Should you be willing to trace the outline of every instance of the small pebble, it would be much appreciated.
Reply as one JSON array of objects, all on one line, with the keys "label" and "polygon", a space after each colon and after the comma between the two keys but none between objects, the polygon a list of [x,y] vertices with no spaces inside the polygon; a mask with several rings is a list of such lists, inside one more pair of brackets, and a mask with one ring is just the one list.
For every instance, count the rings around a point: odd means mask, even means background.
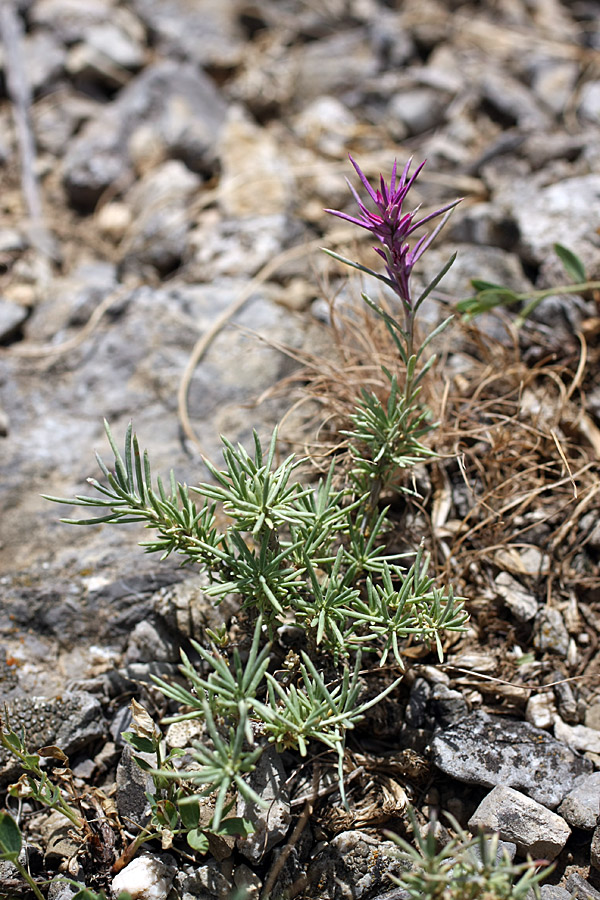
[{"label": "small pebble", "polygon": [[119,893],[125,891],[129,893],[132,900],[166,900],[170,890],[175,874],[175,869],[154,856],[142,856],[135,859],[124,868],[112,881],[111,889],[114,897],[118,897]]}]

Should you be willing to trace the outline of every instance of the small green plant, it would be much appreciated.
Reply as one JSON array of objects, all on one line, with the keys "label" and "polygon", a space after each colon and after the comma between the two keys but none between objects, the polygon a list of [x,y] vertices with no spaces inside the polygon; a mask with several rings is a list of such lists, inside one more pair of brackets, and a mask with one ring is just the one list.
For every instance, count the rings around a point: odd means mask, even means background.
[{"label": "small green plant", "polygon": [[[424,441],[435,425],[421,398],[422,385],[435,360],[427,348],[449,322],[445,321],[419,343],[415,323],[418,310],[451,265],[452,259],[414,302],[409,284],[412,268],[443,225],[455,202],[421,219],[401,208],[421,167],[409,178],[410,161],[398,179],[395,164],[391,181],[375,193],[356,164],[355,168],[379,212],[371,214],[358,198],[362,219],[335,213],[370,230],[381,243],[386,275],[332,255],[386,283],[400,300],[400,320],[363,294],[368,306],[383,319],[398,352],[398,371],[383,370],[390,388],[386,398],[362,391],[347,430],[352,461],[350,471],[339,471],[335,462],[317,485],[306,485],[294,478],[301,461],[292,456],[277,460],[277,429],[264,449],[256,433],[252,452],[223,438],[223,469],[207,464],[214,481],[189,487],[171,475],[168,484],[152,476],[150,461],[129,424],[122,456],[106,422],[104,426],[115,461],[110,467],[97,457],[104,480],[88,479],[95,495],[49,499],[98,511],[93,518],[63,520],[75,524],[141,522],[153,535],[141,544],[148,553],[174,554],[205,572],[216,605],[227,595],[239,596],[248,658],[230,643],[226,628],[206,634],[205,642],[192,644],[204,666],[202,674],[184,652],[180,669],[188,686],[154,679],[161,691],[178,705],[178,711],[164,722],[200,718],[205,737],[192,748],[193,763],[181,768],[177,750],[163,756],[161,731],[138,710],[127,739],[135,750],[154,753],[155,765],[137,760],[154,778],[150,826],[133,841],[132,853],[145,841],[159,837],[165,847],[181,834],[193,850],[206,851],[210,834],[248,834],[250,825],[231,814],[238,795],[259,806],[262,802],[248,779],[268,744],[306,756],[315,742],[333,752],[342,802],[346,805],[343,768],[347,737],[373,707],[397,688],[403,666],[403,642],[408,638],[425,642],[442,657],[442,632],[464,630],[467,617],[463,601],[429,577],[427,553],[419,546],[409,564],[386,548],[387,512],[379,503],[383,489],[405,490],[405,470],[434,455]],[[291,622],[300,627],[304,642],[299,654],[288,655],[283,670],[275,668],[272,646],[279,628]],[[398,671],[375,697],[368,689],[368,676],[386,664]],[[438,226],[410,247],[408,240],[415,230],[443,214]],[[201,801],[211,803],[212,817],[207,824],[200,816]]]},{"label": "small green plant", "polygon": [[559,243],[554,243],[554,250],[562,264],[569,282],[549,288],[524,292],[517,292],[506,286],[496,284],[479,279],[472,279],[471,284],[476,292],[474,296],[462,300],[457,303],[457,310],[462,313],[467,322],[478,316],[497,307],[511,306],[517,304],[524,304],[514,322],[519,329],[541,302],[548,297],[560,294],[570,294],[583,295],[589,292],[600,290],[600,281],[588,280],[583,262],[574,252]]},{"label": "small green plant", "polygon": [[409,864],[410,868],[394,881],[409,893],[410,900],[525,900],[531,890],[536,898],[540,897],[539,884],[552,870],[545,860],[531,861],[520,864],[513,864],[507,854],[498,854],[498,834],[488,835],[482,832],[473,837],[464,831],[452,817],[447,816],[456,835],[440,849],[435,833],[435,822],[430,823],[423,835],[420,830],[413,811],[409,810],[415,842],[415,847],[393,833],[388,835],[400,847],[400,858]]}]

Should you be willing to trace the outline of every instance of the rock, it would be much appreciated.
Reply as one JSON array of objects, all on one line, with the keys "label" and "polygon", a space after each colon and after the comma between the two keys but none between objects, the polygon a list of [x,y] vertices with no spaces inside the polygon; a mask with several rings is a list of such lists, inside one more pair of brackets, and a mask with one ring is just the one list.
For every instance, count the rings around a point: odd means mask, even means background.
[{"label": "rock", "polygon": [[41,90],[48,91],[50,87],[54,85],[62,72],[66,61],[66,53],[60,42],[53,36],[51,32],[39,30],[26,36],[23,43],[23,53],[27,67],[27,75],[30,87],[35,94]]},{"label": "rock", "polygon": [[[537,185],[534,179],[525,180],[517,176],[507,190],[505,198],[511,213],[517,223],[520,235],[519,249],[526,258],[539,263],[544,261],[552,250],[553,243],[568,235],[570,247],[576,247],[579,255],[584,255],[587,249],[592,259],[595,251],[586,222],[586,213],[590,205],[600,198],[600,174],[590,174],[569,178],[564,177],[549,185]],[[557,222],[560,222],[560,234],[557,229]]]},{"label": "rock", "polygon": [[206,627],[214,630],[226,623],[239,607],[235,599],[225,596],[217,606],[214,598],[208,596],[205,592],[210,583],[206,573],[187,578],[183,581],[160,590],[153,596],[153,608],[164,620],[167,626],[171,631],[180,633],[186,637],[200,640]]},{"label": "rock", "polygon": [[179,869],[175,877],[173,885],[178,891],[177,896],[184,900],[219,900],[230,897],[232,893],[232,884],[220,870],[219,864],[212,860],[205,865],[191,865],[184,863],[180,864]]},{"label": "rock", "polygon": [[[106,726],[100,704],[96,698],[82,691],[66,692],[60,696],[50,698],[31,696],[16,697],[6,703],[6,722],[18,735],[23,728],[26,736],[27,748],[31,753],[44,746],[56,745],[68,756],[78,751],[104,736]],[[17,759],[0,747],[0,783],[5,784],[20,774],[20,767]]]},{"label": "rock", "polygon": [[597,890],[577,872],[570,872],[565,881],[565,887],[569,892],[572,900],[600,900],[600,892]]},{"label": "rock", "polygon": [[148,855],[143,855],[136,858],[114,877],[111,884],[112,895],[116,899],[120,892],[128,892],[133,900],[166,900],[177,870],[175,866],[164,862],[159,857]]},{"label": "rock", "polygon": [[597,124],[600,120],[600,80],[586,82],[581,89],[578,111],[581,117]]},{"label": "rock", "polygon": [[593,833],[590,852],[590,862],[593,868],[600,871],[600,825],[596,825]]},{"label": "rock", "polygon": [[89,29],[94,26],[110,20],[112,16],[118,15],[111,0],[87,0],[84,5],[77,0],[36,0],[30,11],[30,22],[45,32],[55,33],[64,44],[72,44],[82,39]]},{"label": "rock", "polygon": [[116,242],[121,241],[132,223],[132,215],[129,206],[124,203],[115,201],[102,206],[97,215],[96,220],[98,228],[106,237]]},{"label": "rock", "polygon": [[497,117],[505,127],[517,124],[524,132],[549,128],[549,118],[536,101],[536,99],[528,89],[504,70],[501,73],[491,67],[482,79],[481,92],[484,103],[492,110],[492,115]]},{"label": "rock", "polygon": [[579,75],[579,67],[577,62],[569,60],[560,61],[553,59],[536,66],[532,81],[532,89],[539,99],[556,115],[562,114],[573,95],[573,91]]},{"label": "rock", "polygon": [[497,592],[502,598],[506,605],[519,621],[528,621],[534,617],[537,613],[538,605],[536,598],[527,591],[523,587],[515,578],[506,572],[501,572],[494,580]]},{"label": "rock", "polygon": [[391,841],[381,841],[370,835],[360,831],[346,831],[339,834],[325,846],[317,856],[308,871],[308,886],[306,896],[315,900],[343,900],[349,896],[359,900],[364,896],[374,894],[389,884],[390,876],[398,875],[409,866],[398,858],[398,847]]},{"label": "rock", "polygon": [[552,651],[566,658],[569,646],[569,636],[562,615],[558,609],[551,607],[545,607],[537,613],[534,624],[534,646],[541,651]]},{"label": "rock", "polygon": [[542,885],[540,889],[541,900],[572,900],[572,894],[568,891],[561,887],[552,885]]},{"label": "rock", "polygon": [[444,728],[468,714],[469,710],[468,704],[460,691],[450,689],[443,685],[435,685],[431,698],[431,710],[437,724]]},{"label": "rock", "polygon": [[[335,97],[329,96],[321,96],[305,107],[302,111],[293,121],[294,131],[305,140],[307,145],[323,154],[334,157],[342,156],[357,125],[356,119],[350,110]],[[328,199],[329,204],[334,202]]]},{"label": "rock", "polygon": [[582,752],[589,751],[595,753],[600,753],[600,733],[595,729],[589,728],[583,725],[569,726],[557,715],[554,719],[554,731],[555,737],[563,743],[575,750]]},{"label": "rock", "polygon": [[426,679],[422,678],[417,678],[411,688],[408,705],[405,714],[407,723],[414,728],[433,727],[429,715],[429,708],[432,692],[432,687]]},{"label": "rock", "polygon": [[269,804],[265,809],[247,801],[240,794],[237,806],[237,816],[251,820],[255,829],[254,833],[238,842],[240,852],[253,863],[258,863],[269,850],[285,838],[291,822],[289,796],[286,786],[286,775],[279,755],[272,745],[264,750],[248,780],[250,787]]},{"label": "rock", "polygon": [[46,862],[50,864],[50,868],[56,868],[63,861],[75,857],[80,844],[75,838],[72,824],[61,812],[53,811],[44,820],[40,828],[40,832],[44,841],[45,850],[44,857]]},{"label": "rock", "polygon": [[145,54],[140,41],[129,34],[113,22],[108,21],[90,27],[85,34],[85,45],[99,56],[107,60],[112,64],[129,71],[136,71],[141,68],[145,60]]},{"label": "rock", "polygon": [[582,775],[577,778],[572,789],[566,796],[560,805],[557,811],[568,823],[574,827],[590,830],[596,827],[597,821],[600,814],[600,772],[595,772],[589,775]]},{"label": "rock", "polygon": [[269,216],[287,213],[290,209],[290,202],[294,192],[294,182],[285,158],[273,135],[266,129],[256,127],[238,106],[230,109],[221,136],[218,151],[222,166],[222,175],[219,187],[219,203],[227,217]]},{"label": "rock", "polygon": [[564,680],[565,676],[561,671],[555,671],[549,676],[549,681],[553,682],[557,682],[553,688],[561,718],[569,724],[577,724],[579,721],[579,714],[578,705],[571,684]]},{"label": "rock", "polygon": [[435,736],[432,742],[433,762],[444,772],[461,781],[489,786],[502,785],[517,788],[527,793],[535,800],[551,809],[557,806],[572,787],[576,777],[591,770],[591,764],[545,732],[517,720],[476,712],[462,719]]},{"label": "rock", "polygon": [[189,243],[191,258],[186,268],[186,273],[190,279],[202,282],[208,282],[233,277],[246,279],[256,273],[298,237],[297,224],[283,214],[247,216],[243,218],[225,219],[210,212],[203,215],[196,229],[191,233]]},{"label": "rock", "polygon": [[27,310],[23,307],[9,301],[0,298],[0,343],[10,343],[18,334],[21,327],[26,320],[28,315]]},{"label": "rock", "polygon": [[[146,772],[135,762],[133,749],[125,743],[117,768],[116,777],[116,803],[119,814],[125,822],[133,823],[141,828],[146,826],[150,818],[151,810],[146,793],[154,794],[155,788],[152,776]],[[151,766],[156,766],[156,755],[151,753],[144,753],[135,751],[135,755],[143,759]]]},{"label": "rock", "polygon": [[483,800],[469,821],[468,826],[472,832],[478,828],[497,831],[502,839],[515,842],[520,855],[525,856],[529,854],[534,858],[543,858],[551,861],[560,853],[572,831],[561,817],[525,795],[509,787],[498,785]]},{"label": "rock", "polygon": [[248,45],[242,40],[245,36],[240,25],[239,7],[234,3],[223,3],[218,0],[207,0],[200,5],[188,0],[132,0],[131,7],[151,31],[158,51],[166,58],[188,60],[201,70],[212,65],[227,69],[239,64]]},{"label": "rock", "polygon": [[189,206],[202,181],[178,160],[169,160],[142,177],[127,196],[133,220],[129,231],[124,262],[131,267],[132,263],[152,266],[162,275],[168,274],[178,267],[186,253],[186,246],[189,227]]},{"label": "rock", "polygon": [[150,128],[155,140],[161,144],[163,157],[179,158],[194,172],[209,173],[215,162],[215,152],[225,113],[224,103],[211,80],[190,66],[171,62],[161,62],[147,67],[122,90],[116,99],[110,104],[71,142],[64,159],[64,183],[71,203],[81,211],[90,211],[106,188],[115,183],[125,184],[132,175],[133,165],[130,148],[130,141],[138,127]]},{"label": "rock", "polygon": [[178,662],[180,658],[180,647],[173,635],[169,633],[161,622],[146,619],[137,623],[129,639],[125,659],[126,664],[138,662]]},{"label": "rock", "polygon": [[360,28],[338,31],[320,40],[299,46],[294,49],[288,63],[292,65],[295,76],[294,96],[304,104],[324,94],[336,96],[343,102],[345,97],[355,91],[360,91],[367,80],[376,75],[378,68],[378,61],[369,43],[365,29]]},{"label": "rock", "polygon": [[421,87],[395,94],[392,98],[388,108],[389,122],[393,122],[392,133],[400,139],[408,135],[420,134],[440,124],[447,106],[447,97],[439,91],[426,87]]},{"label": "rock", "polygon": [[556,706],[551,692],[548,691],[543,693],[533,695],[528,699],[525,715],[527,722],[539,729],[550,729],[554,722],[554,718],[556,714]]},{"label": "rock", "polygon": [[243,863],[235,867],[234,876],[234,882],[237,889],[243,891],[247,900],[258,900],[262,886],[262,882],[258,875],[254,872],[246,865]]},{"label": "rock", "polygon": [[465,242],[483,246],[492,246],[510,251],[514,248],[519,236],[515,222],[493,203],[480,202],[460,210],[460,215],[452,218],[447,226],[448,236],[458,242]]}]

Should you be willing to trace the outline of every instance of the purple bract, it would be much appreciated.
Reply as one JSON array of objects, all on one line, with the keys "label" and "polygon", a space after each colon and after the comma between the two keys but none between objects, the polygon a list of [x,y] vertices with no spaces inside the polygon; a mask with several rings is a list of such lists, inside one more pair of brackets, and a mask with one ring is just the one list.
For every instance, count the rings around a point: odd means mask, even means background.
[{"label": "purple bract", "polygon": [[361,216],[355,217],[339,211],[329,209],[325,211],[368,230],[383,244],[383,248],[375,247],[375,251],[384,259],[390,285],[409,309],[412,305],[409,281],[413,267],[446,222],[445,217],[431,234],[424,234],[411,248],[407,239],[415,230],[441,215],[450,211],[460,200],[454,201],[416,221],[419,206],[410,212],[404,212],[402,208],[407,195],[425,164],[421,163],[409,178],[409,173],[412,162],[412,157],[407,163],[398,179],[395,160],[389,185],[380,175],[380,189],[375,191],[354,159],[349,156],[351,162],[378,211],[372,212],[367,208],[350,182],[349,186],[361,212]]}]

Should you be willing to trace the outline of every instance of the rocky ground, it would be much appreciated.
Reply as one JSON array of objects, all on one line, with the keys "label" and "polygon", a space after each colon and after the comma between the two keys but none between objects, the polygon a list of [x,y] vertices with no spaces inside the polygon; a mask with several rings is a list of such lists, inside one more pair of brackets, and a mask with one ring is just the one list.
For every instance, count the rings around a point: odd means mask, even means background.
[{"label": "rocky ground", "polygon": [[[292,403],[291,385],[256,405],[257,398],[312,359],[309,387],[332,353],[328,299],[359,292],[320,246],[355,255],[357,231],[324,214],[323,207],[348,208],[349,151],[370,177],[390,172],[394,158],[428,159],[414,198],[427,208],[466,198],[423,265],[430,277],[455,248],[459,254],[438,298],[446,307],[470,293],[469,278],[480,277],[521,290],[549,285],[561,274],[551,247],[557,240],[578,253],[593,278],[600,276],[600,9],[596,0],[406,0],[225,0],[13,0],[0,9],[3,75],[0,88],[0,155],[3,164],[0,209],[0,683],[11,721],[26,725],[30,747],[57,744],[70,758],[77,789],[111,801],[117,855],[143,800],[144,783],[122,744],[132,695],[152,704],[148,675],[176,672],[179,644],[200,634],[212,611],[191,572],[140,554],[136,527],[69,529],[41,493],[72,497],[94,473],[93,450],[104,451],[103,416],[121,436],[130,417],[158,472],[173,468],[182,482],[205,478],[200,455],[219,459],[219,434],[245,441],[255,426],[264,435]],[[545,898],[600,898],[600,776],[599,589],[600,319],[595,295],[549,297],[519,334],[500,315],[474,328],[457,324],[431,392],[443,414],[437,445],[444,459],[432,468],[422,509],[397,507],[398,524],[426,534],[439,572],[468,597],[473,628],[449,647],[446,666],[416,656],[374,742],[359,735],[352,751],[368,772],[387,758],[388,807],[350,818],[322,807],[289,856],[286,887],[299,871],[310,873],[303,896],[323,900],[400,898],[389,879],[396,865],[381,827],[401,820],[406,795],[425,820],[437,809],[450,811],[460,823],[498,828],[520,859],[527,853],[557,860]],[[277,825],[268,822],[269,838],[191,861],[151,848],[161,900],[225,897],[244,885],[257,897],[303,805],[302,787],[280,786]],[[31,869],[40,879],[66,871],[87,878],[58,824],[23,808]],[[0,895],[23,897],[12,867],[0,863]],[[2,785],[19,775],[11,759],[0,756]],[[108,863],[102,880],[92,873],[88,886],[111,889]],[[48,896],[68,900],[70,889],[55,883]],[[286,437],[300,441],[297,420]]]}]

